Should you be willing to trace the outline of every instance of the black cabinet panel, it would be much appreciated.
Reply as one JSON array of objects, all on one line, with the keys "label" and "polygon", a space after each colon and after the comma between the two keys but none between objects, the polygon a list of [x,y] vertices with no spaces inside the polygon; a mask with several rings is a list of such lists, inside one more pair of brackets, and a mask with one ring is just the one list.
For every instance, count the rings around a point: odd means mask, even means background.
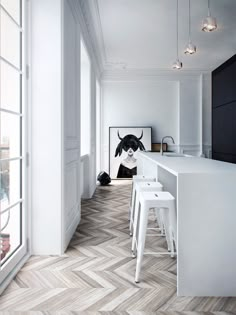
[{"label": "black cabinet panel", "polygon": [[[236,101],[236,61],[232,64],[233,78],[232,93],[232,100]],[[235,104],[236,106],[236,103]]]},{"label": "black cabinet panel", "polygon": [[236,55],[228,60],[218,68],[212,72],[212,153],[213,159],[229,162],[236,163]]},{"label": "black cabinet panel", "polygon": [[232,152],[235,156],[236,154],[236,102],[233,102],[232,105]]},{"label": "black cabinet panel", "polygon": [[233,67],[230,65],[223,70],[214,74],[213,73],[212,81],[213,87],[212,91],[212,95],[213,107],[216,107],[230,102],[233,100],[233,96],[234,92],[233,93],[234,82]]},{"label": "black cabinet panel", "polygon": [[233,134],[232,130],[233,114],[233,104],[229,104],[227,105],[221,106],[213,109],[212,131],[212,139],[213,151],[219,153],[221,153],[232,154]]},{"label": "black cabinet panel", "polygon": [[236,164],[236,155],[232,155],[232,163]]},{"label": "black cabinet panel", "polygon": [[[230,162],[232,163],[234,159],[233,155],[229,154],[217,153],[213,152],[212,154],[212,158],[215,160],[223,161],[226,162]],[[236,155],[235,157],[235,161],[234,164],[236,161]]]}]

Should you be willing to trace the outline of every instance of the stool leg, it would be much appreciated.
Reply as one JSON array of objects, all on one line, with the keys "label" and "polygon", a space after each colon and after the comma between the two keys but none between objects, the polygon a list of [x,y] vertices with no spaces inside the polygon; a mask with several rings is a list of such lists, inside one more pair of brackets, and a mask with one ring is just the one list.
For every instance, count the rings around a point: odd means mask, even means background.
[{"label": "stool leg", "polygon": [[137,201],[139,202],[136,202],[134,214],[133,231],[132,245],[131,250],[132,248],[132,257],[135,258],[136,256],[136,244],[138,232],[139,223],[140,205],[138,195],[137,197]]},{"label": "stool leg", "polygon": [[165,230],[165,234],[167,243],[168,251],[171,251],[172,246],[171,245],[171,237],[170,233],[169,218],[169,209],[167,208],[161,208],[160,211],[161,211],[161,215],[163,222]]},{"label": "stool leg", "polygon": [[158,224],[161,232],[162,237],[163,236],[165,235],[163,225],[163,220],[161,214],[161,210],[157,208],[155,208],[155,213],[157,221]]},{"label": "stool leg", "polygon": [[134,194],[131,208],[130,219],[130,226],[129,224],[130,236],[134,235],[133,234],[133,230],[134,218],[135,209],[137,202],[138,198],[137,200],[137,193],[135,189]]},{"label": "stool leg", "polygon": [[174,244],[176,245],[177,243],[177,220],[176,215],[175,204],[172,202],[169,207],[169,220],[170,232],[171,250],[171,257],[173,258],[175,257]]},{"label": "stool leg", "polygon": [[134,188],[133,182],[132,181],[131,195],[130,200],[130,204],[128,216],[129,216],[128,218],[130,221],[131,209],[133,196],[133,192]]},{"label": "stool leg", "polygon": [[170,236],[171,242],[171,258],[174,258],[175,257],[174,244],[173,232],[171,230],[170,232],[171,238]]},{"label": "stool leg", "polygon": [[130,211],[130,226],[129,224],[130,236],[134,235],[133,234],[133,230],[134,214],[134,209],[136,202],[136,196],[137,194],[135,189],[133,193],[132,203]]},{"label": "stool leg", "polygon": [[139,282],[139,278],[141,269],[141,267],[143,256],[145,244],[146,234],[148,218],[148,215],[149,209],[146,208],[145,205],[141,204],[140,211],[139,229],[138,238],[137,258],[136,269],[135,277],[135,281],[136,283]]}]

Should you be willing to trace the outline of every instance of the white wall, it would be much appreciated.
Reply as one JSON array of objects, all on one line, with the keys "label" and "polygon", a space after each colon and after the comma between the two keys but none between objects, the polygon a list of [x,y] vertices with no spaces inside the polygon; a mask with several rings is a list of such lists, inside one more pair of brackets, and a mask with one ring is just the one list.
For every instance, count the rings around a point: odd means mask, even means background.
[{"label": "white wall", "polygon": [[[105,74],[102,81],[102,153],[103,169],[108,171],[109,131],[109,126],[152,126],[153,130],[152,143],[160,142],[163,136],[170,135],[174,138],[176,145],[170,145],[170,148],[179,151],[185,151],[194,154],[198,154],[202,143],[201,130],[202,132],[201,113],[201,106],[204,106],[203,110],[209,112],[210,101],[205,96],[203,105],[200,90],[200,73],[182,74],[178,75],[174,72],[166,74],[153,76],[131,75]],[[209,81],[207,77],[203,80],[204,90],[208,87]],[[209,117],[207,117],[203,127],[208,128],[209,121]],[[204,133],[205,140],[209,141],[209,135]]]},{"label": "white wall", "polygon": [[199,80],[199,76],[190,76],[187,78],[183,78],[178,82],[180,82],[179,89],[179,102],[180,106],[179,117],[179,143],[181,146],[188,145],[200,145],[201,141],[199,132],[200,124],[200,104],[201,106],[200,100],[199,85],[200,81]]},{"label": "white wall", "polygon": [[90,153],[90,149],[91,143],[90,144],[91,122],[91,86],[91,67],[89,57],[85,47],[82,40],[81,41],[81,64],[80,68],[81,74],[80,72],[81,95],[81,107],[80,105],[81,111],[80,123],[81,137],[80,139],[81,143],[81,156],[85,155]]},{"label": "white wall", "polygon": [[178,122],[176,118],[178,115],[178,87],[177,82],[160,81],[154,82],[138,82],[104,82],[102,86],[102,90],[103,108],[102,106],[103,118],[104,136],[108,137],[108,126],[152,126],[153,142],[160,142],[162,136],[168,134],[172,135],[178,142]]},{"label": "white wall", "polygon": [[95,110],[96,90],[95,86],[97,69],[89,37],[86,31],[86,24],[81,13],[80,7],[81,3],[76,0],[31,0],[31,15],[32,27],[31,31],[32,61],[32,97],[31,101],[32,107],[32,207],[32,233],[31,240],[32,254],[49,255],[57,255],[63,253],[80,220],[80,182],[81,178],[80,161],[80,39],[82,33],[91,62],[91,97],[92,114],[90,111],[90,119],[93,124],[90,131],[91,144],[90,148],[91,154],[89,162],[89,176],[88,195],[92,196],[96,187],[95,167],[96,163],[96,135]]},{"label": "white wall", "polygon": [[62,222],[62,166],[62,83],[61,79],[62,75],[62,58],[61,45],[62,23],[61,19],[62,15],[61,1],[55,0],[32,0],[32,22],[32,66],[32,97],[31,101],[32,107],[32,208],[32,250],[33,254],[57,254],[61,253],[62,236],[61,230]]},{"label": "white wall", "polygon": [[90,151],[90,157],[89,155],[90,163],[90,170],[89,191],[89,197],[91,198],[93,195],[95,191],[96,187],[96,79],[95,72],[92,68],[91,71],[91,114],[90,119],[91,123],[90,136],[90,146],[91,144]]},{"label": "white wall", "polygon": [[80,166],[80,29],[72,10],[67,1],[64,1],[63,40],[64,55],[63,56],[63,76],[64,98],[63,109],[64,127],[63,125],[64,133],[64,149],[63,186],[64,200],[63,208],[64,210],[62,223],[63,221],[62,233],[64,237],[63,242],[63,250],[65,250],[80,221],[81,214],[80,195],[81,197],[80,186],[81,169]]},{"label": "white wall", "polygon": [[96,175],[98,175],[101,170],[101,91],[100,84],[97,79],[96,82]]},{"label": "white wall", "polygon": [[202,93],[203,111],[203,150],[205,154],[207,157],[211,157],[212,135],[212,87],[211,74],[209,74],[203,76],[203,89]]}]

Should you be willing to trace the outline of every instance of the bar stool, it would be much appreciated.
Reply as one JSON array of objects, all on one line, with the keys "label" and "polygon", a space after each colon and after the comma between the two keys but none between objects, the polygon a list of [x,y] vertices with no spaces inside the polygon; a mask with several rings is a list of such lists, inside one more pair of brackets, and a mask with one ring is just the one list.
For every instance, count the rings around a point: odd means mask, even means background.
[{"label": "bar stool", "polygon": [[[132,237],[133,233],[134,223],[135,213],[137,210],[137,209],[139,202],[139,193],[141,192],[150,191],[161,191],[163,190],[163,186],[161,183],[157,182],[152,182],[148,181],[146,182],[140,181],[136,181],[134,184],[134,196],[135,194],[133,205],[131,209],[130,222],[130,234]],[[159,216],[159,212],[157,209],[156,214],[157,220],[160,228],[162,228],[162,226],[160,215]],[[162,233],[163,233],[163,229],[162,229]]]},{"label": "bar stool", "polygon": [[157,178],[143,175],[134,175],[132,181],[131,197],[130,201],[129,216],[129,221],[131,217],[131,212],[132,212],[131,210],[133,207],[134,202],[136,193],[135,194],[135,189],[134,189],[136,181],[137,182],[144,182],[148,181],[151,182],[155,182]]},{"label": "bar stool", "polygon": [[[175,199],[169,192],[158,191],[154,192],[140,192],[139,197],[139,206],[138,211],[140,214],[137,237],[135,244],[134,253],[135,254],[137,249],[137,258],[135,278],[135,282],[139,282],[139,278],[140,274],[142,261],[143,257],[146,237],[148,218],[149,210],[153,208],[161,209],[164,219],[165,228],[166,232],[166,237],[170,245],[171,251],[171,257],[175,257],[174,247],[177,243],[177,225],[175,203]],[[150,254],[167,254],[162,252],[160,253],[154,252]]]}]

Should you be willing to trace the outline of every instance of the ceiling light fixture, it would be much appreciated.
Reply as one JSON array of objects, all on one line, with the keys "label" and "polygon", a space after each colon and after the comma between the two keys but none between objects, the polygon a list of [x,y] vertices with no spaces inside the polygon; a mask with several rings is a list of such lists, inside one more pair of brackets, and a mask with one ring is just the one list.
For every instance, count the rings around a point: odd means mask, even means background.
[{"label": "ceiling light fixture", "polygon": [[208,15],[203,21],[202,27],[202,31],[206,32],[210,32],[215,30],[217,27],[217,25],[216,18],[212,17],[210,11],[210,0],[208,0]]},{"label": "ceiling light fixture", "polygon": [[192,0],[189,0],[189,40],[184,52],[186,54],[191,55],[195,53],[196,53],[196,46],[192,43],[191,38],[191,14],[190,1]]},{"label": "ceiling light fixture", "polygon": [[177,58],[175,62],[174,62],[172,67],[174,68],[172,69],[178,69],[178,70],[182,68],[182,65],[183,67],[181,60],[180,62],[179,57],[178,50],[179,52],[178,45],[178,0],[177,0],[177,4],[176,17],[176,29],[177,31],[176,36],[177,34],[176,39],[176,46]]}]

